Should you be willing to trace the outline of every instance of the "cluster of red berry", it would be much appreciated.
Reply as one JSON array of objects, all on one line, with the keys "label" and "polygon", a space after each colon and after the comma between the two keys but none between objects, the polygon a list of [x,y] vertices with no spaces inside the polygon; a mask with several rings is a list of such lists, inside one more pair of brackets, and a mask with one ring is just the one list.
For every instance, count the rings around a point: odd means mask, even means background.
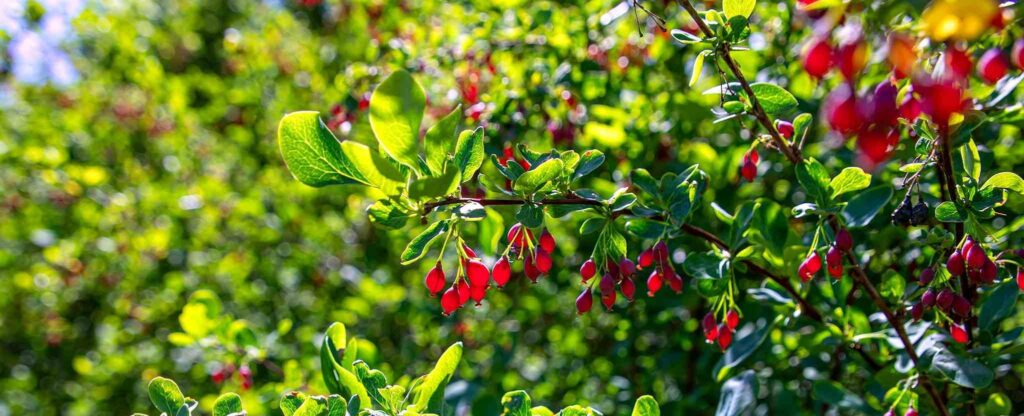
[{"label": "cluster of red berry", "polygon": [[920,301],[911,306],[910,311],[912,318],[916,321],[922,319],[924,312],[936,305],[941,312],[940,319],[949,321],[950,333],[955,341],[961,343],[968,343],[969,336],[963,325],[963,321],[970,316],[972,305],[969,299],[955,292],[949,285],[958,277],[962,276],[966,273],[971,282],[981,285],[994,283],[998,273],[997,265],[988,255],[983,247],[969,235],[960,247],[954,250],[948,258],[945,266],[951,277],[943,283],[944,287],[938,288],[930,287],[936,275],[935,269],[931,267],[922,270],[918,278],[920,286],[929,288],[922,294]]},{"label": "cluster of red berry", "polygon": [[[632,301],[635,295],[636,287],[633,277],[638,271],[653,267],[651,272],[646,282],[648,296],[652,297],[662,289],[663,285],[667,281],[671,289],[677,293],[682,292],[683,280],[676,272],[669,258],[668,245],[663,241],[658,241],[655,245],[641,252],[636,263],[627,258],[623,258],[616,262],[610,259],[605,262],[605,271],[597,282],[602,302],[606,309],[611,310],[617,298],[616,287],[628,301]],[[593,304],[593,284],[591,280],[597,273],[597,264],[594,259],[588,259],[581,266],[580,272],[584,289],[577,298],[576,303],[577,312],[581,315],[590,311]]]},{"label": "cluster of red berry", "polygon": [[[853,245],[852,235],[844,228],[842,228],[836,233],[834,241],[830,245],[826,255],[827,270],[829,275],[839,280],[843,274],[843,255],[852,249]],[[799,267],[797,273],[801,280],[805,283],[809,282],[817,273],[821,269],[822,263],[821,257],[815,248],[805,259]]]},{"label": "cluster of red berry", "polygon": [[[915,408],[911,407],[909,407],[907,411],[904,414],[904,416],[918,416],[918,413]],[[885,413],[885,415],[883,416],[896,416],[895,411],[896,410],[890,409]]]},{"label": "cluster of red berry", "polygon": [[[234,364],[228,363],[211,373],[211,379],[216,384],[221,384],[231,377],[235,372]],[[242,365],[238,370],[237,374],[243,390],[247,390],[251,388],[253,384],[253,375],[251,369],[246,365]]]},{"label": "cluster of red berry", "polygon": [[702,324],[703,331],[707,342],[712,343],[716,342],[720,349],[724,351],[731,344],[733,335],[740,319],[739,313],[735,309],[731,309],[726,313],[724,321],[720,324],[716,322],[716,318],[713,312],[709,312],[703,319]]}]

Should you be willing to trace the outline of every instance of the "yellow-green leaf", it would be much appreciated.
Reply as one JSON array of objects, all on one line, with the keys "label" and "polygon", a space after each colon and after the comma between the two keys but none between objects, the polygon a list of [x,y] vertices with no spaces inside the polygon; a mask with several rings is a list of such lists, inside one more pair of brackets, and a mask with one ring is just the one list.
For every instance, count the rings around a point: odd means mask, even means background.
[{"label": "yellow-green leaf", "polygon": [[378,141],[381,148],[394,159],[413,170],[419,172],[419,144],[418,136],[425,106],[425,96],[422,88],[409,73],[403,70],[399,70],[393,73],[376,88],[370,100],[369,117],[371,128]]}]

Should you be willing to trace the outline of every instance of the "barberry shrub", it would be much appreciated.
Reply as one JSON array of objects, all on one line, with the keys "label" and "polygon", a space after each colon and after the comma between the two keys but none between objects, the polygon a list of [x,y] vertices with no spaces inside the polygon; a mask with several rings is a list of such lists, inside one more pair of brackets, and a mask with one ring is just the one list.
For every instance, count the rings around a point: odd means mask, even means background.
[{"label": "barberry shrub", "polygon": [[[383,372],[369,367],[366,362],[359,359],[355,338],[348,339],[345,325],[336,322],[326,329],[320,348],[321,376],[327,391],[318,394],[295,391],[284,392],[279,401],[280,411],[286,416],[389,416],[440,415],[451,414],[452,410],[444,400],[444,392],[462,359],[463,347],[461,343],[456,343],[443,352],[429,373],[413,379],[405,377],[391,385]],[[199,413],[197,400],[185,396],[173,380],[155,376],[148,384],[148,393],[153,406],[163,415],[187,416]],[[504,415],[553,415],[552,411],[543,406],[533,406],[530,396],[522,390],[505,393],[500,402]],[[222,393],[213,403],[211,414],[215,416],[242,416],[246,414],[241,397],[235,392]],[[661,411],[652,396],[641,396],[635,403],[632,416],[659,416]],[[596,411],[588,407],[573,405],[559,411],[558,415],[594,415]]]},{"label": "barberry shrub", "polygon": [[[888,378],[886,395],[867,402],[833,378],[815,382],[817,398],[833,406],[871,412],[923,409],[945,416],[951,407],[973,408],[1000,365],[1009,364],[1020,347],[1019,328],[1005,333],[998,323],[1014,309],[1020,264],[1010,236],[1020,225],[1017,218],[1000,218],[1010,194],[1024,194],[1024,180],[1015,172],[987,172],[980,148],[994,128],[1020,123],[1020,107],[1009,102],[1024,75],[1011,75],[1010,60],[1019,63],[1018,21],[1012,17],[1015,5],[983,1],[976,7],[952,0],[935,0],[922,10],[909,6],[884,11],[894,20],[920,18],[920,24],[887,27],[869,19],[868,8],[832,1],[802,1],[789,17],[812,27],[801,56],[804,83],[799,99],[784,86],[798,86],[777,72],[760,73],[752,83],[736,58],[757,31],[753,0],[725,0],[722,9],[699,10],[688,0],[677,2],[693,25],[673,30],[653,11],[633,5],[681,47],[693,52],[689,86],[700,84],[705,66],[713,67],[717,84],[704,92],[719,99],[708,115],[723,124],[738,122],[749,142],[733,174],[715,178],[697,164],[677,171],[633,160],[631,173],[615,178],[618,188],[604,193],[588,187],[589,178],[606,160],[600,150],[536,149],[519,144],[487,155],[486,126],[458,127],[463,121],[478,122],[482,114],[457,107],[425,127],[426,96],[414,75],[396,69],[375,88],[368,103],[369,122],[376,144],[337,139],[314,111],[290,113],[281,120],[278,135],[282,156],[295,178],[310,186],[363,184],[380,197],[366,212],[382,228],[415,230],[398,262],[412,264],[430,256],[424,285],[431,295],[439,294],[440,313],[446,316],[523,276],[532,282],[551,276],[552,256],[566,255],[545,225],[550,221],[578,220],[580,237],[593,240],[593,249],[580,264],[580,282],[555,282],[567,286],[566,309],[581,315],[592,313],[595,296],[608,311],[629,306],[638,289],[649,296],[700,296],[708,309],[701,324],[705,341],[726,352],[716,377],[721,378],[769,339],[773,329],[807,324],[823,326],[836,347],[835,360],[854,357],[875,370],[893,365],[900,376]],[[795,185],[727,208],[705,198],[710,181],[756,182],[769,171],[773,186]],[[756,381],[744,372],[722,386],[728,415],[754,406]],[[744,323],[740,277],[753,280],[745,294],[756,301],[779,304],[777,318]],[[909,227],[911,239],[895,247],[876,245],[877,234]],[[480,251],[469,242],[503,238],[503,246]],[[506,230],[495,229],[503,208],[516,222]],[[871,319],[849,319],[860,306],[876,312]],[[703,241],[704,250],[681,250],[682,240]],[[1009,14],[1011,31],[992,31]],[[963,388],[954,399],[945,393],[955,384]],[[692,215],[710,208],[714,217]],[[490,234],[469,239],[471,231]],[[816,279],[824,268],[830,279]]]}]

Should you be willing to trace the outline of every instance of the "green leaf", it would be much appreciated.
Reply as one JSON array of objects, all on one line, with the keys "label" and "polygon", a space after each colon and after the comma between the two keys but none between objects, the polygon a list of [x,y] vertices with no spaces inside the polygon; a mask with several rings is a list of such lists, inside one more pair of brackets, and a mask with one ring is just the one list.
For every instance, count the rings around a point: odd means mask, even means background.
[{"label": "green leaf", "polygon": [[[336,322],[329,326],[324,335],[320,350],[321,370],[323,381],[331,394],[342,394],[348,396],[358,396],[361,402],[367,406],[371,403],[367,391],[353,372],[352,361],[354,357],[347,348],[346,331],[343,324]],[[342,353],[343,361],[338,362],[338,352]],[[308,399],[303,405],[308,403]]]},{"label": "green leaf", "polygon": [[369,113],[370,126],[381,148],[389,155],[400,163],[415,171],[419,172],[419,157],[418,136],[426,102],[424,93],[421,87],[407,71],[399,70],[393,73],[376,88],[370,100]]},{"label": "green leaf", "polygon": [[903,296],[906,286],[906,281],[899,273],[894,270],[887,270],[883,276],[881,285],[879,289],[881,294],[885,297],[894,300],[901,298]]},{"label": "green leaf", "polygon": [[715,415],[718,416],[737,416],[752,408],[756,404],[756,400],[758,387],[756,377],[751,369],[744,372],[728,380],[723,384],[717,409]]},{"label": "green leaf", "polygon": [[720,361],[716,364],[714,373],[717,374],[716,378],[720,380],[727,374],[729,370],[738,366],[746,359],[752,355],[764,342],[775,325],[775,321],[770,323],[754,324],[758,326],[752,331],[747,332],[743,335],[736,334],[737,338],[724,353]]},{"label": "green leaf", "polygon": [[982,415],[1007,415],[1011,414],[1012,406],[1012,401],[1006,394],[999,392],[994,392],[989,395],[988,399],[982,407],[983,409]]},{"label": "green leaf", "polygon": [[454,211],[456,215],[465,220],[472,221],[480,221],[486,217],[486,210],[484,206],[476,202],[469,202],[460,206]]},{"label": "green leaf", "polygon": [[651,395],[645,395],[638,398],[633,409],[631,416],[660,416],[660,409],[656,400]]},{"label": "green leaf", "polygon": [[723,10],[728,20],[735,16],[740,16],[746,18],[750,16],[754,9],[755,5],[755,0],[725,0],[723,4]]},{"label": "green leaf", "polygon": [[279,406],[284,416],[293,416],[294,412],[303,404],[307,396],[301,392],[293,391],[284,394],[280,400]]},{"label": "green leaf", "polygon": [[830,180],[828,172],[823,165],[813,158],[811,158],[796,166],[796,175],[798,181],[808,194],[812,198],[821,204],[827,203],[830,192]]},{"label": "green leaf", "polygon": [[423,377],[423,381],[415,388],[413,405],[417,411],[423,412],[430,411],[435,411],[440,414],[439,406],[443,395],[444,387],[450,380],[454,374],[462,357],[463,347],[462,343],[458,342],[449,347],[438,360],[434,368],[427,374]]},{"label": "green leaf", "polygon": [[646,219],[635,219],[627,222],[625,227],[626,231],[640,238],[653,239],[661,238],[668,226],[668,224],[664,222]]},{"label": "green leaf", "polygon": [[381,371],[372,369],[363,361],[358,361],[353,364],[353,372],[358,380],[372,400],[382,406],[386,405],[385,400],[380,391],[388,385],[387,378]]},{"label": "green leaf", "polygon": [[748,201],[739,207],[734,217],[734,220],[730,227],[727,243],[732,248],[738,248],[744,237],[754,217],[755,211],[758,206],[756,202]]},{"label": "green leaf", "polygon": [[348,410],[346,400],[340,396],[333,394],[327,397],[327,403],[328,411],[326,416],[348,416]]},{"label": "green leaf", "polygon": [[148,393],[151,401],[157,409],[169,415],[175,414],[185,403],[185,399],[178,386],[174,381],[163,377],[156,377],[150,381],[148,388]]},{"label": "green leaf", "polygon": [[317,187],[340,184],[365,183],[364,179],[349,159],[342,153],[340,144],[314,111],[301,111],[287,114],[280,122],[277,135],[280,152],[289,170],[296,179],[307,185]]},{"label": "green leaf", "polygon": [[474,130],[466,130],[461,133],[456,144],[455,157],[455,163],[459,168],[462,176],[462,183],[471,180],[473,176],[483,163],[484,157],[484,133],[483,128],[478,128]]},{"label": "green leaf", "polygon": [[325,416],[328,410],[327,399],[321,396],[311,396],[306,398],[302,405],[293,413],[293,416]]},{"label": "green leaf", "polygon": [[213,411],[213,416],[230,416],[234,414],[238,414],[244,411],[242,405],[240,396],[234,393],[226,393],[217,398],[214,404]]},{"label": "green leaf", "polygon": [[544,214],[543,213],[543,207],[533,204],[523,204],[517,212],[516,217],[517,221],[528,227],[533,228],[539,227],[543,225]]},{"label": "green leaf", "polygon": [[598,217],[593,218],[589,218],[585,220],[581,223],[579,231],[581,235],[587,235],[596,232],[600,230],[605,226],[606,222],[605,218]]},{"label": "green leaf", "polygon": [[762,199],[758,201],[759,206],[755,213],[753,220],[753,226],[761,236],[765,243],[765,247],[772,253],[781,258],[783,256],[785,247],[789,234],[789,224],[785,209],[779,204],[770,200]]},{"label": "green leaf", "polygon": [[673,38],[678,42],[685,44],[692,44],[702,42],[701,38],[695,35],[685,31],[677,29],[673,29],[670,33]]},{"label": "green leaf", "polygon": [[853,228],[867,226],[889,201],[893,194],[893,190],[891,186],[887,185],[881,185],[866,190],[851,198],[846,207],[843,209],[842,214],[848,227]]},{"label": "green leaf", "polygon": [[462,116],[462,109],[461,104],[455,107],[451,112],[431,127],[426,133],[424,138],[425,156],[425,162],[432,175],[438,175],[444,172],[444,165],[448,158],[449,153],[452,148],[452,142],[455,138],[455,134]]},{"label": "green leaf", "polygon": [[945,349],[941,349],[934,356],[932,362],[932,369],[938,371],[947,377],[953,382],[963,387],[979,389],[984,388],[990,385],[993,379],[994,375],[993,371],[981,363],[972,359],[958,356]]},{"label": "green leaf", "polygon": [[518,193],[526,195],[533,193],[556,178],[562,172],[563,166],[563,162],[559,159],[550,159],[524,173],[515,181],[514,190]]},{"label": "green leaf", "polygon": [[806,113],[801,113],[793,119],[792,125],[793,123],[794,130],[793,141],[799,141],[807,133],[808,129],[812,122],[813,118],[810,114]]},{"label": "green leaf", "polygon": [[855,167],[847,167],[831,180],[830,185],[832,192],[831,196],[833,199],[843,194],[858,191],[864,189],[870,186],[872,176],[864,172],[861,168]]},{"label": "green leaf", "polygon": [[687,256],[682,265],[685,272],[694,277],[698,293],[702,296],[709,298],[721,295],[725,291],[728,281],[723,277],[727,276],[729,265],[729,261],[718,257],[714,252],[708,252],[704,253],[693,253]]},{"label": "green leaf", "polygon": [[[636,195],[628,192],[617,192],[609,203],[609,208],[614,212],[622,211],[632,206],[637,200]],[[621,188],[620,191],[624,191],[629,188]]]},{"label": "green leaf", "polygon": [[1018,194],[1024,195],[1024,180],[1018,175],[1011,172],[1002,172],[996,174],[991,177],[982,185],[982,189],[1004,189],[1012,191]]},{"label": "green leaf", "polygon": [[691,77],[688,86],[692,87],[699,81],[703,68],[705,57],[711,54],[712,50],[703,50],[695,57]]},{"label": "green leaf", "polygon": [[510,160],[507,166],[503,165],[496,155],[491,154],[491,159],[495,166],[506,179],[515,180],[524,173],[522,166],[517,162]]},{"label": "green leaf", "polygon": [[980,155],[975,142],[971,138],[961,149],[961,155],[965,172],[976,182],[980,180],[981,168],[981,162]]},{"label": "green leaf", "polygon": [[408,195],[410,199],[419,201],[440,198],[451,194],[457,191],[460,181],[460,169],[452,165],[448,165],[443,175],[435,177],[427,177],[415,180],[409,186],[409,190]]},{"label": "green leaf", "polygon": [[602,165],[605,160],[605,157],[603,153],[597,150],[588,150],[582,154],[573,174],[573,180],[579,179],[586,175],[588,175]]},{"label": "green leaf", "polygon": [[865,414],[870,414],[877,411],[872,408],[859,396],[849,391],[837,382],[822,380],[817,380],[813,386],[813,394],[816,399],[835,407],[843,409],[855,410]]},{"label": "green leaf", "polygon": [[393,203],[391,200],[379,200],[367,208],[367,212],[371,222],[385,228],[395,229],[399,229],[405,226],[409,218],[413,217],[414,215],[404,211]]},{"label": "green leaf", "polygon": [[630,177],[632,184],[652,197],[657,199],[660,195],[659,184],[646,169],[636,169],[631,172]]},{"label": "green leaf", "polygon": [[950,201],[945,201],[936,206],[934,215],[936,219],[942,222],[955,223],[964,222],[967,217],[966,213],[962,210],[954,203]]},{"label": "green leaf", "polygon": [[524,391],[519,390],[506,393],[502,398],[501,402],[503,409],[502,416],[531,416],[531,407],[532,405],[530,396]]},{"label": "green leaf", "polygon": [[1020,291],[1015,282],[1012,281],[1002,284],[994,290],[991,293],[982,305],[979,317],[979,327],[982,329],[993,329],[993,325],[1010,315],[1014,309],[1018,295]]},{"label": "green leaf", "polygon": [[416,261],[423,257],[431,245],[448,231],[449,225],[449,220],[443,220],[432,223],[423,231],[408,243],[400,258],[401,264],[406,265]]},{"label": "green leaf", "polygon": [[766,112],[771,116],[782,116],[796,109],[798,105],[797,101],[794,96],[784,89],[775,84],[767,83],[754,83],[749,86]]},{"label": "green leaf", "polygon": [[360,143],[352,141],[346,141],[341,143],[342,152],[351,163],[353,167],[363,177],[360,182],[377,188],[387,195],[398,195],[401,188],[405,185],[406,177],[397,167],[376,151]]}]

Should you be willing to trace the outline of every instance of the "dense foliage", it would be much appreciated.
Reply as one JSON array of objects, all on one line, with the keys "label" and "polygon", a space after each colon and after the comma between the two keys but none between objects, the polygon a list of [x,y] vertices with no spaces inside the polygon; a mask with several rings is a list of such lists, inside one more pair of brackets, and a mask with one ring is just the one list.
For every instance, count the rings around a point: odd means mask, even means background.
[{"label": "dense foliage", "polygon": [[1024,408],[1024,312],[1016,300],[1024,285],[1022,157],[1024,6],[985,0],[843,2],[838,0],[661,2],[360,0],[119,2],[17,0],[0,4],[0,165],[0,414],[237,414],[548,414],[563,407],[562,414],[795,414],[1011,414]]}]

